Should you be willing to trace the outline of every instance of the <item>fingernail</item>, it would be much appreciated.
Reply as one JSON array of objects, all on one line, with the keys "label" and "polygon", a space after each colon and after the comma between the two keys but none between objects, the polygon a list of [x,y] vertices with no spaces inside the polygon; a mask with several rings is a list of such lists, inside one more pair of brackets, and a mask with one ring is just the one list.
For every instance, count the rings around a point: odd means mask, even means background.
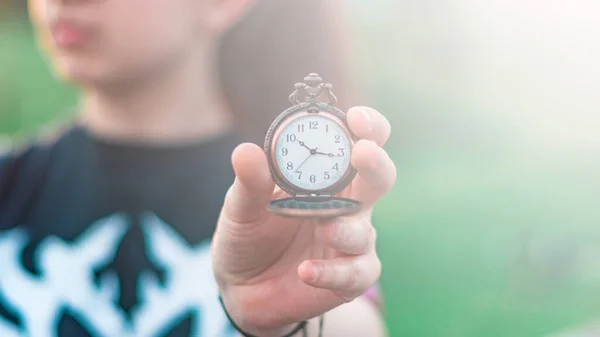
[{"label": "fingernail", "polygon": [[370,163],[370,169],[373,171],[377,171],[379,167],[379,165],[376,159],[372,159]]},{"label": "fingernail", "polygon": [[[380,162],[380,158],[376,156],[374,156],[371,160],[371,169],[374,171],[378,170],[378,167],[379,169],[381,163]],[[374,146],[377,146],[376,143],[372,142],[376,145]]]},{"label": "fingernail", "polygon": [[373,122],[372,124],[373,117],[371,111],[368,109],[363,109],[361,113],[363,116],[363,118],[369,132],[373,131]]},{"label": "fingernail", "polygon": [[321,268],[317,265],[313,267],[313,273],[312,282],[316,282],[319,278],[321,274]]},{"label": "fingernail", "polygon": [[344,220],[340,218],[341,219],[337,219],[335,226],[335,231],[334,235],[332,239],[334,243],[340,243],[338,242],[342,239],[344,228]]},{"label": "fingernail", "polygon": [[377,143],[375,141],[363,139],[364,140],[360,140],[360,141],[364,147],[370,147],[371,152],[371,156],[367,157],[368,159],[368,168],[373,171],[378,170],[376,169],[380,166],[379,163],[379,159],[372,150],[374,149],[377,150],[376,148],[378,147]]}]

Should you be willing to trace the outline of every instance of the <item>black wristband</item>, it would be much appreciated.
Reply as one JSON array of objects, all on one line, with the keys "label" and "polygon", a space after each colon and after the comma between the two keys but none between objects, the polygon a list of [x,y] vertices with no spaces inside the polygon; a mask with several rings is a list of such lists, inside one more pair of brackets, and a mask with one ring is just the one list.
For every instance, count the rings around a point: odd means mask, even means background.
[{"label": "black wristband", "polygon": [[[259,337],[245,332],[238,327],[230,316],[227,310],[226,309],[221,296],[219,294],[219,300],[224,311],[228,319],[232,325],[242,336],[247,337]],[[281,337],[292,337],[297,333],[302,330],[303,330],[303,336],[306,336],[306,330],[305,330],[307,323],[307,321],[302,321],[304,322],[299,323],[295,329],[291,332]]]},{"label": "black wristband", "polygon": [[323,335],[324,318],[324,315],[321,315],[319,319],[319,335],[317,336],[322,337]]}]

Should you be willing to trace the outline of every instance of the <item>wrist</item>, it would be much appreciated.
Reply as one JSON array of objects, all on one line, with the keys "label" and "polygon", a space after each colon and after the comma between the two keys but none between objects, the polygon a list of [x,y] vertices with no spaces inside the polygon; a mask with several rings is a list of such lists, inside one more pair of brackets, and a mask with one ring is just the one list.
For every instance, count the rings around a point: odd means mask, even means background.
[{"label": "wrist", "polygon": [[259,337],[270,337],[293,336],[302,336],[302,329],[292,335],[288,335],[299,327],[300,322],[283,326],[272,326],[262,325],[252,318],[257,314],[251,307],[247,310],[243,310],[240,305],[224,294],[221,296],[221,300],[224,310],[232,324],[242,331],[248,334]]}]

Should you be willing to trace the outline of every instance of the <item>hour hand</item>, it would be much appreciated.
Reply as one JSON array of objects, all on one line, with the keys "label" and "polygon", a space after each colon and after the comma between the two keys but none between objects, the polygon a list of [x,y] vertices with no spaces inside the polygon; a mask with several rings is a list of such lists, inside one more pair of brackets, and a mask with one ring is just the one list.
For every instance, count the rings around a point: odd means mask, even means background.
[{"label": "hour hand", "polygon": [[312,151],[312,149],[311,149],[307,146],[306,146],[304,142],[299,140],[300,141],[298,141],[300,145],[306,148],[310,151]]}]

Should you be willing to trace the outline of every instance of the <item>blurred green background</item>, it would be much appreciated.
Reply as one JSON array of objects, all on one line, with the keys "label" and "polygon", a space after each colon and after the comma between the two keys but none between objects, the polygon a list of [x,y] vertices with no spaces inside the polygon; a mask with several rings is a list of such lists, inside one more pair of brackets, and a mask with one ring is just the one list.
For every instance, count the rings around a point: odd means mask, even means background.
[{"label": "blurred green background", "polygon": [[[600,317],[600,57],[600,4],[596,1],[557,2],[523,1],[452,1],[348,0],[356,30],[355,50],[361,71],[367,74],[370,104],[388,116],[395,130],[388,148],[399,170],[397,187],[379,205],[375,214],[384,269],[381,283],[385,299],[386,315],[391,335],[415,337],[519,337],[542,336]],[[65,117],[77,98],[73,89],[56,84],[35,47],[28,23],[8,15],[0,16],[0,134],[6,143],[18,135],[31,135],[56,118]]]}]

